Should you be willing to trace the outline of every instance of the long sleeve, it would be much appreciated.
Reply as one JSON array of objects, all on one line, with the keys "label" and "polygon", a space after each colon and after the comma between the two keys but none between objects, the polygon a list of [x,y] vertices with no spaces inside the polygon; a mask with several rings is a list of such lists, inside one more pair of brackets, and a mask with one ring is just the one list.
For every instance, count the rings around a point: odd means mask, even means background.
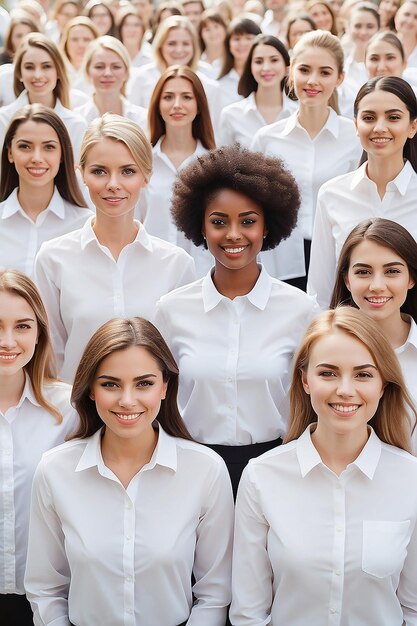
[{"label": "long sleeve", "polygon": [[417,626],[417,528],[415,525],[407,550],[407,554],[401,574],[397,594],[399,600],[404,613],[404,626]]}]

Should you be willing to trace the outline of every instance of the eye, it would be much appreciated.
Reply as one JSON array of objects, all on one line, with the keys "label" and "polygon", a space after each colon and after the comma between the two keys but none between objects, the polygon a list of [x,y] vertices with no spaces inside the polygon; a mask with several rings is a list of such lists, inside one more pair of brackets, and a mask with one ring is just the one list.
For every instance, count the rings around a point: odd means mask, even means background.
[{"label": "eye", "polygon": [[95,168],[91,170],[91,174],[95,176],[100,176],[106,173],[104,169],[100,168]]},{"label": "eye", "polygon": [[362,121],[367,122],[372,122],[374,120],[374,116],[370,115],[363,115],[361,118]]},{"label": "eye", "polygon": [[247,225],[251,225],[256,223],[256,220],[251,218],[245,218],[242,222],[242,224]]},{"label": "eye", "polygon": [[397,121],[401,120],[401,117],[402,116],[393,114],[388,117],[388,119],[391,121]]},{"label": "eye", "polygon": [[154,383],[153,381],[145,380],[141,380],[143,381],[139,381],[137,385],[139,388],[143,388],[150,387],[154,385]]},{"label": "eye", "polygon": [[19,143],[17,147],[18,147],[18,149],[23,151],[26,150],[30,149],[30,146],[28,144],[24,143]]},{"label": "eye", "polygon": [[356,377],[360,379],[373,378],[372,374],[368,371],[361,371],[356,374]]},{"label": "eye", "polygon": [[135,174],[137,172],[132,168],[124,168],[122,171],[123,174],[130,176]]},{"label": "eye", "polygon": [[359,276],[363,276],[370,275],[370,270],[366,269],[357,269],[356,271],[355,269],[354,275]]},{"label": "eye", "polygon": [[225,221],[219,218],[214,218],[209,222],[215,226],[221,226],[225,224]]},{"label": "eye", "polygon": [[54,144],[46,144],[45,146],[45,150],[48,151],[52,151],[56,150],[57,146]]},{"label": "eye", "polygon": [[15,327],[19,330],[30,330],[32,328],[29,324],[23,323],[19,324]]},{"label": "eye", "polygon": [[116,383],[111,381],[106,381],[100,384],[100,386],[104,388],[107,388],[112,389],[117,387]]},{"label": "eye", "polygon": [[319,376],[325,378],[336,377],[336,372],[332,370],[324,370],[320,372],[319,371]]},{"label": "eye", "polygon": [[389,268],[386,273],[389,274],[396,275],[401,274],[401,271],[399,269],[395,268]]}]

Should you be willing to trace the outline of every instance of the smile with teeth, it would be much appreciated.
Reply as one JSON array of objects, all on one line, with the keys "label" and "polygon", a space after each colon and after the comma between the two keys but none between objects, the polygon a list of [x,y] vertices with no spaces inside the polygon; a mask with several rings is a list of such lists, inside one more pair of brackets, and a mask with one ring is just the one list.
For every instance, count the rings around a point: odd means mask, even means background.
[{"label": "smile with teeth", "polygon": [[331,405],[330,403],[331,408],[332,408],[336,411],[343,413],[351,413],[357,411],[359,408],[361,406],[356,404],[352,405],[332,404]]},{"label": "smile with teeth", "polygon": [[122,413],[115,413],[117,412],[113,413],[118,417],[118,419],[126,421],[131,421],[135,420],[140,417],[142,413],[141,412],[137,413],[132,413],[128,414]]},{"label": "smile with teeth", "polygon": [[392,299],[390,298],[392,297],[366,297],[365,299],[371,303],[378,304],[382,304],[387,302]]},{"label": "smile with teeth", "polygon": [[27,168],[29,172],[35,175],[39,175],[44,174],[47,170],[47,168],[41,168],[29,167]]},{"label": "smile with teeth", "polygon": [[8,354],[2,353],[4,354],[0,354],[0,360],[11,361],[15,360],[19,355],[18,353]]},{"label": "smile with teeth", "polygon": [[381,143],[379,144],[387,143],[391,141],[391,139],[387,137],[374,137],[376,138],[371,138],[371,141],[375,143]]},{"label": "smile with teeth", "polygon": [[243,252],[246,248],[248,246],[241,246],[239,247],[223,247],[223,250],[228,253],[231,254],[237,254]]}]

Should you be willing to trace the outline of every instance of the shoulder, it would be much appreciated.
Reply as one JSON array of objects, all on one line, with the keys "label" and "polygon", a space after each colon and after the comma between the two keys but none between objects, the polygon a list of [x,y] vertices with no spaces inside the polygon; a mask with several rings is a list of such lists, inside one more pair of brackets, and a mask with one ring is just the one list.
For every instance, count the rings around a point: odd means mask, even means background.
[{"label": "shoulder", "polygon": [[176,443],[179,462],[188,460],[192,465],[191,469],[193,468],[198,469],[198,473],[203,472],[211,475],[215,478],[220,475],[228,475],[226,466],[222,457],[208,447],[198,443],[179,438],[174,438]]},{"label": "shoulder", "polygon": [[395,446],[391,445],[381,442],[381,447],[383,456],[392,460],[396,465],[401,466],[411,472],[415,476],[417,477],[417,457]]},{"label": "shoulder", "polygon": [[62,478],[62,472],[67,471],[74,472],[79,461],[88,443],[89,439],[86,439],[75,439],[61,444],[43,453],[38,470],[46,475],[50,475],[51,477],[60,475]]},{"label": "shoulder", "polygon": [[297,445],[297,440],[294,440],[288,443],[278,446],[266,452],[258,457],[251,459],[244,471],[247,480],[251,482],[257,482],[257,480],[262,474],[282,468],[286,468],[289,469],[289,466],[292,462],[297,460],[297,455],[296,451]]},{"label": "shoulder", "polygon": [[[70,252],[80,247],[82,229],[78,229],[65,234],[43,242],[38,253],[38,258],[43,258],[47,257],[55,252],[63,252],[68,251]],[[86,211],[88,209],[82,209]]]},{"label": "shoulder", "polygon": [[190,255],[182,248],[170,242],[164,240],[158,237],[151,235],[148,232],[148,236],[152,244],[152,254],[155,254],[159,256],[163,259],[172,258],[177,258],[183,261],[191,259]]},{"label": "shoulder", "polygon": [[277,297],[281,302],[285,300],[286,308],[292,308],[294,315],[303,315],[308,311],[315,311],[319,312],[317,303],[315,297],[309,295],[303,291],[278,279],[272,277],[272,287],[271,291],[272,303]]},{"label": "shoulder", "polygon": [[189,304],[190,300],[197,298],[201,298],[202,290],[202,286],[204,278],[202,278],[195,281],[177,288],[166,294],[161,297],[158,304],[158,308],[170,310],[177,305],[185,304],[186,308]]},{"label": "shoulder", "polygon": [[319,193],[319,198],[328,194],[334,194],[338,195],[342,190],[345,191],[350,188],[351,183],[357,169],[352,171],[335,177],[330,179],[323,184],[320,188]]}]

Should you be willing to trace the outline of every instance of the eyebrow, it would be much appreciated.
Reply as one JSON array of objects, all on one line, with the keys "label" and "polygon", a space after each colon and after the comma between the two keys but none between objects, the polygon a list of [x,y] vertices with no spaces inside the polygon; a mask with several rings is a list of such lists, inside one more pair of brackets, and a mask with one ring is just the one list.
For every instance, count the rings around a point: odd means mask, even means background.
[{"label": "eyebrow", "polygon": [[[101,168],[105,168],[109,166],[97,163],[94,163],[90,165],[87,167]],[[127,164],[120,166],[120,169],[123,169],[127,167],[138,167],[136,163],[130,163],[132,164]]]},{"label": "eyebrow", "polygon": [[[193,91],[191,90],[187,90],[189,91],[184,91],[179,93],[179,95],[187,95],[192,94],[193,96]],[[162,95],[175,95],[175,92],[167,90],[162,92]]]},{"label": "eyebrow", "polygon": [[35,322],[35,319],[29,318],[21,318],[23,319],[18,319],[17,321],[18,323],[27,322]]},{"label": "eyebrow", "polygon": [[[404,110],[397,108],[395,109],[386,110],[384,113],[386,114],[389,113],[393,113],[397,112],[404,113]],[[375,113],[375,111],[371,110],[362,110],[361,113]]]},{"label": "eyebrow", "polygon": [[[259,215],[259,213],[254,210],[250,210],[245,212],[239,213],[239,217],[244,217],[252,214]],[[208,215],[210,216],[215,215],[223,217],[228,217],[228,215],[229,214],[218,211],[214,211]]]},{"label": "eyebrow", "polygon": [[[157,378],[157,376],[158,375],[149,373],[150,374],[146,374],[139,376],[136,377],[132,380],[135,382],[140,381],[147,378]],[[120,380],[119,378],[112,376],[104,374],[98,377],[97,376],[97,380],[102,379],[113,380],[111,381],[119,382]]]},{"label": "eyebrow", "polygon": [[[356,366],[352,369],[355,371],[361,370],[369,368],[373,368],[373,369],[377,370],[376,366],[372,364],[364,364],[362,365]],[[324,367],[328,369],[337,370],[340,368],[335,365],[325,363],[321,363],[316,366],[316,369],[320,367]]]},{"label": "eyebrow", "polygon": [[[21,138],[16,140],[16,143],[20,143],[20,142],[32,144],[34,142],[32,141],[27,139]],[[43,140],[42,144],[48,144],[52,143],[59,144],[59,141],[57,141],[53,139],[49,139],[44,141]]]},{"label": "eyebrow", "polygon": [[[335,68],[331,66],[320,66],[319,70],[320,68],[321,70],[325,69],[330,70],[334,70]],[[305,67],[309,68],[312,67],[308,64],[303,63],[305,64],[300,64],[299,68],[300,67]]]},{"label": "eyebrow", "polygon": [[[404,267],[406,265],[405,264],[399,261],[395,261],[397,262],[390,262],[383,265],[383,267],[388,267],[397,266],[399,265]],[[372,266],[368,264],[359,262],[353,265],[352,268],[359,267],[372,268]]]}]

